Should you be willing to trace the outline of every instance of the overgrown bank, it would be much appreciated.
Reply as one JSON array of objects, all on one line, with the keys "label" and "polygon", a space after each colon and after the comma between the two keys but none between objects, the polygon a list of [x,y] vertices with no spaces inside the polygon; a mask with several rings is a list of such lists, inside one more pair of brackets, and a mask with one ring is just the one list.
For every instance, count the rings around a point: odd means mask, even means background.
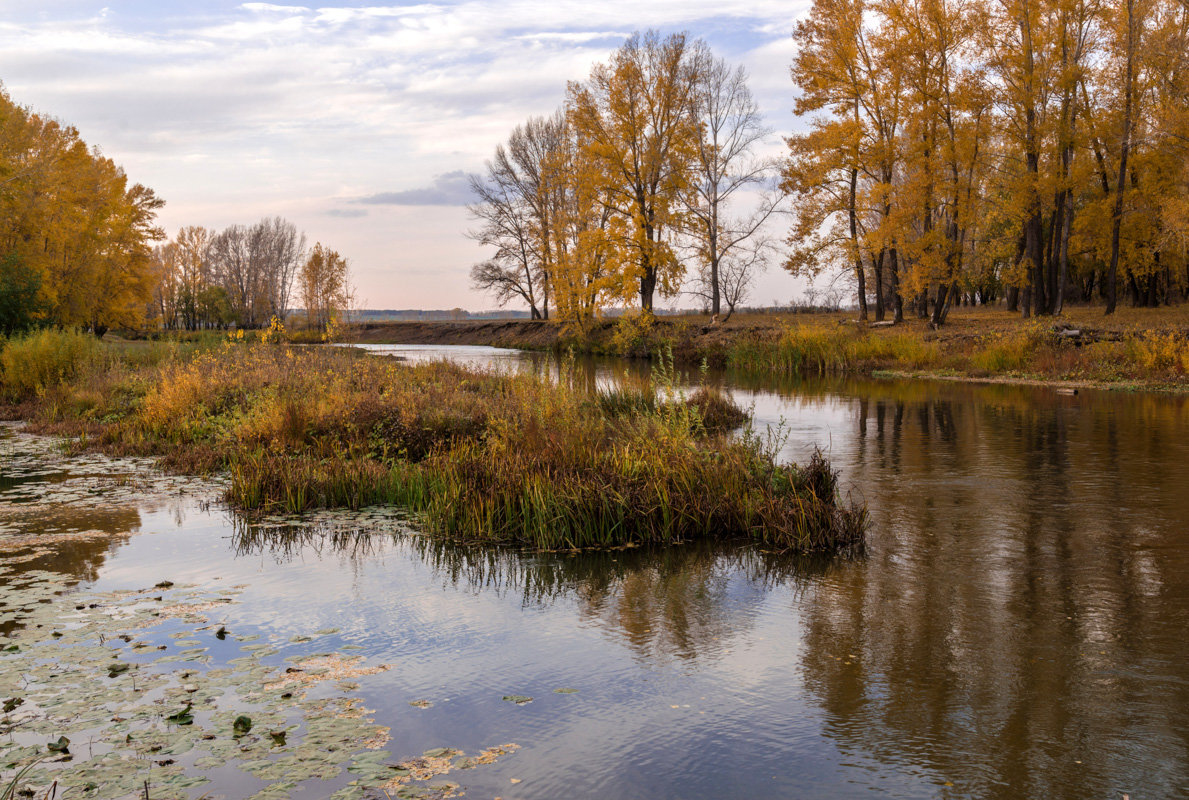
[{"label": "overgrown bank", "polygon": [[846,314],[749,315],[720,326],[701,316],[603,320],[580,331],[562,324],[536,321],[436,322],[369,324],[347,332],[346,340],[360,343],[473,344],[648,358],[659,350],[669,349],[680,364],[691,365],[706,363],[751,374],[851,373],[868,374],[879,371],[980,380],[1036,381],[1184,390],[1189,387],[1189,310],[1179,308],[1121,310],[1108,323],[1097,309],[1075,309],[1060,318],[1046,317],[1024,322],[1001,311],[956,310],[942,330],[931,329],[925,320],[909,320],[900,325],[860,327]]},{"label": "overgrown bank", "polygon": [[[461,540],[509,542],[547,549],[743,537],[785,550],[828,550],[860,542],[866,522],[865,512],[840,501],[834,473],[820,456],[801,467],[776,463],[774,446],[756,436],[725,436],[724,429],[740,422],[738,409],[707,391],[687,399],[662,385],[659,399],[623,391],[591,394],[572,381],[492,374],[443,363],[414,366],[338,348],[300,348],[232,343],[186,351],[167,344],[148,344],[121,352],[74,334],[44,332],[9,343],[0,354],[0,388],[9,416],[27,419],[39,430],[83,436],[87,445],[118,453],[158,456],[169,470],[200,472],[227,469],[232,479],[228,498],[239,507],[290,509],[394,503],[420,510],[430,530]],[[57,359],[51,368],[32,374],[48,355]]]}]

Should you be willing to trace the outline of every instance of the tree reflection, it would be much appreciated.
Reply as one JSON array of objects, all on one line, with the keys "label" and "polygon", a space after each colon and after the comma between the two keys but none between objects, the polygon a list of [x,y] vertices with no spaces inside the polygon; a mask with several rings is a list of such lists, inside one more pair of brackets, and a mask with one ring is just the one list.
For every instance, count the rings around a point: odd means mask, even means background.
[{"label": "tree reflection", "polygon": [[1189,727],[1185,724],[1189,662],[1183,626],[1189,610],[1189,562],[1183,542],[1189,470],[1184,404],[1142,397],[1067,397],[1037,390],[934,386],[931,397],[893,396],[872,392],[858,402],[853,463],[841,465],[849,478],[865,488],[875,529],[868,562],[843,571],[807,597],[804,667],[807,685],[828,713],[827,732],[842,748],[937,771],[963,796],[1010,797],[1170,796],[1182,791],[1189,774]]}]

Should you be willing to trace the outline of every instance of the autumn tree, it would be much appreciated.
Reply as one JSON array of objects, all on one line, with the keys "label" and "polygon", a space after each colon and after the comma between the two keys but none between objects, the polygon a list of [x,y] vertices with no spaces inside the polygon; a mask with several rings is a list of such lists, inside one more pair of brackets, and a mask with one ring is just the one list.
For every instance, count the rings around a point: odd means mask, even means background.
[{"label": "autumn tree", "polygon": [[477,201],[467,208],[479,225],[468,234],[480,244],[493,250],[493,256],[472,267],[472,281],[476,288],[490,292],[501,305],[516,297],[528,304],[533,319],[548,319],[554,273],[556,268],[561,208],[569,176],[557,170],[567,144],[568,128],[565,117],[559,112],[549,117],[533,117],[513,130],[506,144],[497,145],[495,157],[487,163],[483,176],[471,176],[470,184]]},{"label": "autumn tree", "polygon": [[163,203],[149,188],[131,183],[115,163],[87,147],[75,129],[16,105],[6,94],[0,93],[0,267],[6,274],[0,282],[0,290],[27,298],[35,291],[24,323],[87,327],[100,335],[111,326],[136,326],[143,320],[153,287],[151,243],[164,235],[155,225],[155,216]]},{"label": "autumn tree", "polygon": [[211,238],[206,252],[211,280],[224,288],[239,326],[251,328],[267,325],[271,317],[285,318],[296,273],[305,258],[305,238],[291,222],[276,217],[266,218],[251,226],[232,225]]},{"label": "autumn tree", "polygon": [[693,188],[698,131],[696,116],[696,71],[691,45],[683,33],[663,37],[652,31],[631,36],[614,54],[609,63],[596,65],[585,83],[569,83],[566,110],[591,167],[589,178],[595,181],[611,214],[607,227],[600,234],[614,274],[620,276],[619,296],[626,301],[635,294],[643,311],[651,314],[655,294],[672,295],[678,291],[683,270],[672,245],[672,237],[685,226],[684,213]]},{"label": "autumn tree", "polygon": [[789,156],[784,168],[783,188],[794,196],[792,232],[789,237],[790,253],[785,266],[792,273],[813,276],[830,266],[845,263],[855,273],[861,321],[868,320],[866,278],[859,206],[860,174],[863,168],[864,125],[862,99],[868,85],[860,63],[859,46],[864,34],[866,0],[816,0],[807,17],[798,22],[793,35],[799,48],[790,72],[801,92],[795,104],[795,114],[812,116],[809,131],[788,137]]},{"label": "autumn tree", "polygon": [[1116,292],[1128,292],[1136,305],[1170,301],[1177,289],[1189,294],[1189,266],[1185,265],[1184,198],[1189,7],[1177,0],[818,0],[794,33],[799,45],[791,73],[800,91],[797,110],[807,117],[807,130],[791,137],[785,182],[797,194],[788,268],[807,273],[826,267],[850,269],[860,289],[860,315],[865,316],[867,279],[875,278],[876,316],[880,317],[883,277],[896,284],[887,302],[904,302],[939,325],[954,302],[992,301],[1005,291],[1008,309],[1030,314],[1060,313],[1071,295],[1087,301],[1101,294],[1113,310]]},{"label": "autumn tree", "polygon": [[299,290],[309,324],[325,329],[340,319],[342,314],[349,310],[353,297],[353,288],[351,284],[349,264],[338,252],[317,243],[301,266],[298,277]]}]

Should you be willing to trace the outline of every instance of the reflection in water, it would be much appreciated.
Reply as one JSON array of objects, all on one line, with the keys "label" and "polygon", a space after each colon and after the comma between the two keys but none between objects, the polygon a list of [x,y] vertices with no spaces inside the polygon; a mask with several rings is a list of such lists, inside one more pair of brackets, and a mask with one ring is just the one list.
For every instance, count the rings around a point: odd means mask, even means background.
[{"label": "reflection in water", "polygon": [[[196,530],[178,534],[229,580],[254,581],[244,601],[258,627],[340,625],[369,651],[402,664],[388,675],[379,713],[394,730],[459,741],[477,730],[499,742],[510,727],[525,748],[515,757],[522,796],[842,797],[847,796],[1053,798],[1189,796],[1189,544],[1189,399],[1085,392],[1075,397],[1024,387],[852,380],[766,381],[711,374],[754,408],[758,424],[787,421],[786,457],[797,459],[821,445],[871,512],[873,532],[862,558],[797,559],[723,543],[571,554],[459,547],[411,534],[401,514],[379,511],[250,524],[231,515],[212,529],[231,538],[200,549]],[[86,579],[122,567],[158,579],[169,553],[136,546],[137,537],[116,555],[103,540],[54,543],[58,567]],[[647,378],[648,366],[578,360],[569,375],[591,387]],[[99,524],[119,532],[157,524],[134,503]],[[535,683],[535,704],[515,709],[498,698]],[[410,718],[407,700],[428,695],[443,702]],[[544,355],[527,363],[551,376],[568,367]],[[581,693],[550,706],[551,687],[581,686]]]},{"label": "reflection in water", "polygon": [[[403,529],[378,533],[364,521],[347,519],[320,522],[264,525],[233,517],[232,548],[237,558],[267,555],[279,563],[334,557],[356,569],[383,555],[404,552],[428,565],[443,584],[469,593],[518,598],[524,606],[547,607],[557,599],[576,599],[581,619],[618,632],[640,655],[661,654],[690,659],[718,651],[721,641],[738,634],[746,626],[745,607],[760,603],[771,589],[784,586],[799,594],[807,583],[838,566],[839,560],[819,556],[765,552],[736,543],[701,541],[674,548],[636,548],[575,553],[531,553],[508,548],[457,545]],[[726,591],[732,580],[747,585],[747,595]]]},{"label": "reflection in water", "polygon": [[918,386],[901,389],[876,385],[856,394],[856,436],[843,469],[869,500],[876,534],[868,563],[839,571],[816,588],[806,606],[806,683],[829,713],[829,733],[845,748],[903,764],[926,765],[954,779],[962,793],[980,797],[1090,797],[1121,789],[1139,796],[1170,797],[1187,791],[1189,735],[1189,653],[1185,638],[1189,563],[1184,539],[1189,462],[1184,398],[1065,396],[1030,389]]}]

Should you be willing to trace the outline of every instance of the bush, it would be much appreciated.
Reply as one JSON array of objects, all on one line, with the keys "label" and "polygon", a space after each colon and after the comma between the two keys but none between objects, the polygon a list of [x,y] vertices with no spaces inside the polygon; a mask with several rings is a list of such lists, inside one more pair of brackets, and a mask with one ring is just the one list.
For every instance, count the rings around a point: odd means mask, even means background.
[{"label": "bush", "polygon": [[42,395],[48,390],[73,379],[90,363],[96,359],[100,345],[95,337],[80,332],[46,329],[9,339],[0,351],[0,393],[10,402],[18,402]]}]

